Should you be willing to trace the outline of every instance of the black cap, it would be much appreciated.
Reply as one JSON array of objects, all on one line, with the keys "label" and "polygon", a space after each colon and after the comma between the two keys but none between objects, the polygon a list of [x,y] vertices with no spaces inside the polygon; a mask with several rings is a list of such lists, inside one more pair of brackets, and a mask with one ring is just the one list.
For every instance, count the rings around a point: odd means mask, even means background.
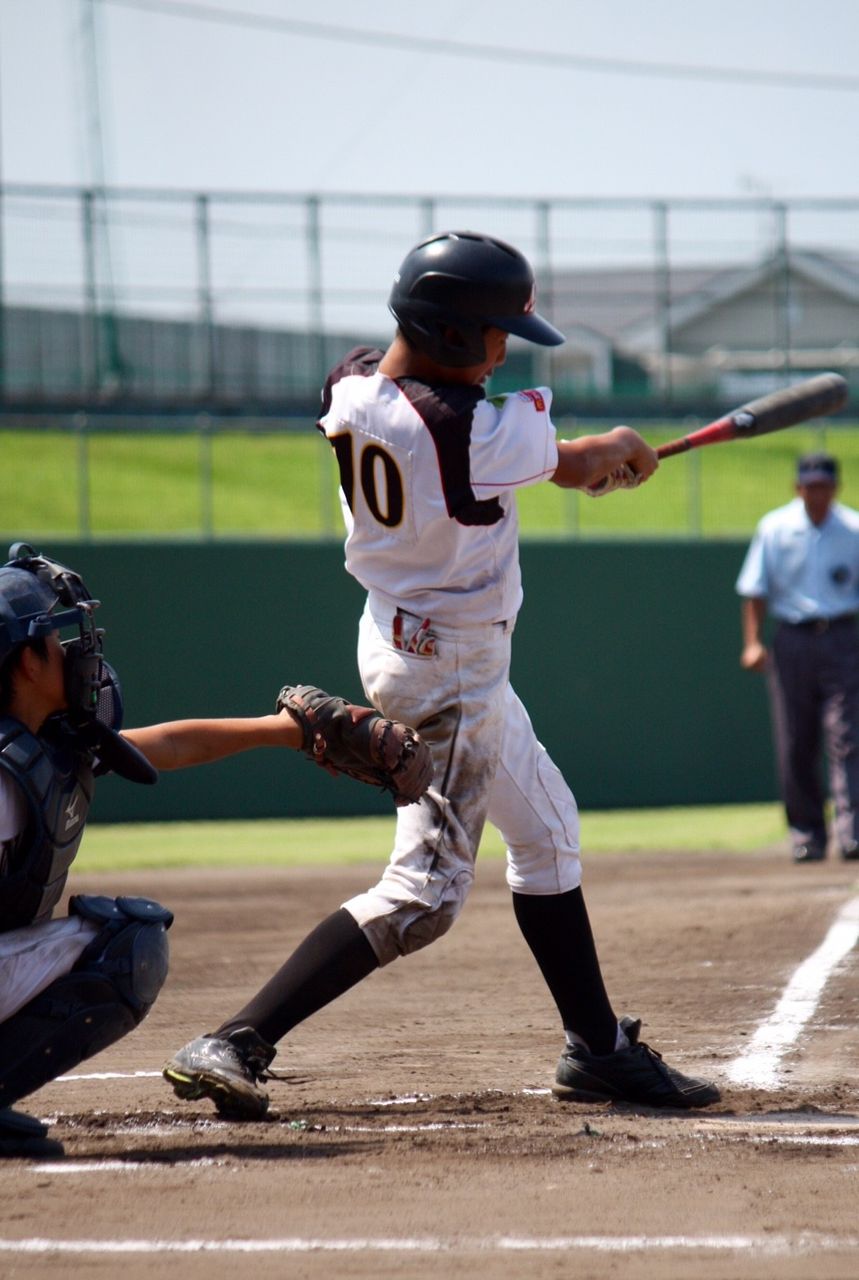
[{"label": "black cap", "polygon": [[797,467],[797,483],[801,485],[819,483],[836,485],[838,481],[838,464],[835,458],[826,453],[818,452],[805,455],[799,459]]}]

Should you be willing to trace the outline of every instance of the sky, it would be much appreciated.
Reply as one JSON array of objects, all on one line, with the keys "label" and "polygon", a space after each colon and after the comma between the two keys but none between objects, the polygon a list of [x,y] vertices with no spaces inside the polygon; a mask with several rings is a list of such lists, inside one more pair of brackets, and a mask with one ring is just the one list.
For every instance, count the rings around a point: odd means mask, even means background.
[{"label": "sky", "polygon": [[[557,196],[778,197],[859,196],[859,2],[854,0],[596,0],[449,0],[378,0],[370,7],[337,0],[127,0],[0,0],[0,173],[4,181],[260,191]],[[401,38],[393,44],[362,43],[360,31]],[[438,41],[468,46],[468,54],[441,50]],[[90,13],[95,24],[95,46],[84,38]],[[90,70],[96,49],[98,96]],[[656,75],[659,64],[685,70]],[[736,73],[712,79],[706,68]],[[288,24],[315,23],[312,32]]]},{"label": "sky", "polygon": [[[387,326],[386,291],[396,262],[430,228],[467,226],[509,239],[541,265],[540,214],[534,200],[631,199],[636,207],[553,206],[550,232],[553,267],[649,266],[659,237],[650,201],[741,200],[743,209],[671,206],[671,266],[757,263],[782,242],[778,213],[748,200],[855,199],[854,207],[791,207],[791,244],[859,253],[859,0],[528,0],[376,1],[370,8],[344,0],[128,0],[0,0],[0,182],[78,187],[327,196],[320,214],[322,311],[313,298],[309,202],[212,202],[210,264],[213,305],[219,320],[350,332]],[[95,235],[100,306],[162,316],[197,314],[201,263],[193,198],[151,202],[115,195]],[[80,198],[33,196],[8,187],[0,225],[4,296],[9,303],[78,308],[89,298]],[[468,197],[515,197],[521,204],[470,204]],[[384,205],[372,196],[415,196],[410,205]],[[415,198],[433,197],[432,213]]]}]

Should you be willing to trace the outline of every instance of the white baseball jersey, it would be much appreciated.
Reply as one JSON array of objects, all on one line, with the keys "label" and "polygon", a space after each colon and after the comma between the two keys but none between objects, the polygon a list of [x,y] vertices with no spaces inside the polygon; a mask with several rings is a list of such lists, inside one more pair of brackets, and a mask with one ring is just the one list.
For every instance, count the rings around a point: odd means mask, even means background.
[{"label": "white baseball jersey", "polygon": [[324,415],[318,424],[334,448],[340,468],[342,501],[346,526],[346,569],[378,597],[446,626],[465,626],[514,619],[522,600],[515,490],[547,480],[558,467],[558,447],[550,416],[551,392],[543,387],[488,400],[481,386],[431,386],[406,378],[392,380],[377,371],[383,352],[357,347],[331,372],[324,393]]},{"label": "white baseball jersey", "polygon": [[551,393],[540,388],[488,401],[480,386],[434,386],[378,374],[382,352],[359,347],[332,371],[325,389],[321,428],[335,449],[340,469],[348,570],[369,590],[359,634],[358,664],[366,697],[382,714],[416,726],[433,754],[434,784],[419,804],[398,808],[396,845],[379,883],[343,904],[363,930],[381,965],[428,944],[450,927],[468,894],[481,833],[487,817],[501,832],[508,849],[508,883],[515,892],[540,895],[565,893],[581,884],[578,814],[574,796],[537,738],[526,711],[508,683],[513,622],[522,600],[515,489],[549,479],[557,468],[558,449],[549,413]]}]

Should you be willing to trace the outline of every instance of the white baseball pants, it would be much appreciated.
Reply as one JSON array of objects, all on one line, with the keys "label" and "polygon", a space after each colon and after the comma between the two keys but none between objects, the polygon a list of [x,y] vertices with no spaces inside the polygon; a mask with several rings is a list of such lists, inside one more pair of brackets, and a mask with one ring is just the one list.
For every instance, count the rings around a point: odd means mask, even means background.
[{"label": "white baseball pants", "polygon": [[99,932],[95,925],[77,916],[68,916],[0,933],[0,1023],[5,1022],[56,980],[70,971],[88,944]]},{"label": "white baseball pants", "polygon": [[[391,609],[371,596],[359,625],[358,661],[366,696],[381,713],[416,727],[432,750],[435,768],[433,787],[419,803],[398,809],[395,845],[384,874],[375,887],[343,904],[364,931],[382,965],[430,943],[452,926],[473,881],[475,858],[486,818],[498,828],[507,847],[507,883],[518,894],[559,895],[581,884],[578,811],[573,794],[535,734],[525,708],[509,685],[511,622],[451,630]],[[419,637],[415,652],[409,652],[409,635]]]}]

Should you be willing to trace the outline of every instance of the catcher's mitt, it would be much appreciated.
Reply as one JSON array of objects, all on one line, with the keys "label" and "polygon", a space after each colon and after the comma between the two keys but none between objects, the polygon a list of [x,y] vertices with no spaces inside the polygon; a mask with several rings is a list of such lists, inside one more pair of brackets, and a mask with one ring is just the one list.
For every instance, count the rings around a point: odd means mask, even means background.
[{"label": "catcher's mitt", "polygon": [[427,789],[432,779],[432,763],[429,749],[413,729],[399,722],[384,718],[370,707],[353,705],[314,686],[285,686],[279,694],[276,705],[278,711],[287,708],[300,724],[304,735],[303,750],[310,758],[333,774],[344,773],[361,781],[390,791],[397,805],[402,806],[418,801]]},{"label": "catcher's mitt", "polygon": [[613,471],[593,485],[585,487],[584,492],[593,497],[603,496],[619,489],[636,488],[642,483],[642,477],[627,463],[623,463]]}]

